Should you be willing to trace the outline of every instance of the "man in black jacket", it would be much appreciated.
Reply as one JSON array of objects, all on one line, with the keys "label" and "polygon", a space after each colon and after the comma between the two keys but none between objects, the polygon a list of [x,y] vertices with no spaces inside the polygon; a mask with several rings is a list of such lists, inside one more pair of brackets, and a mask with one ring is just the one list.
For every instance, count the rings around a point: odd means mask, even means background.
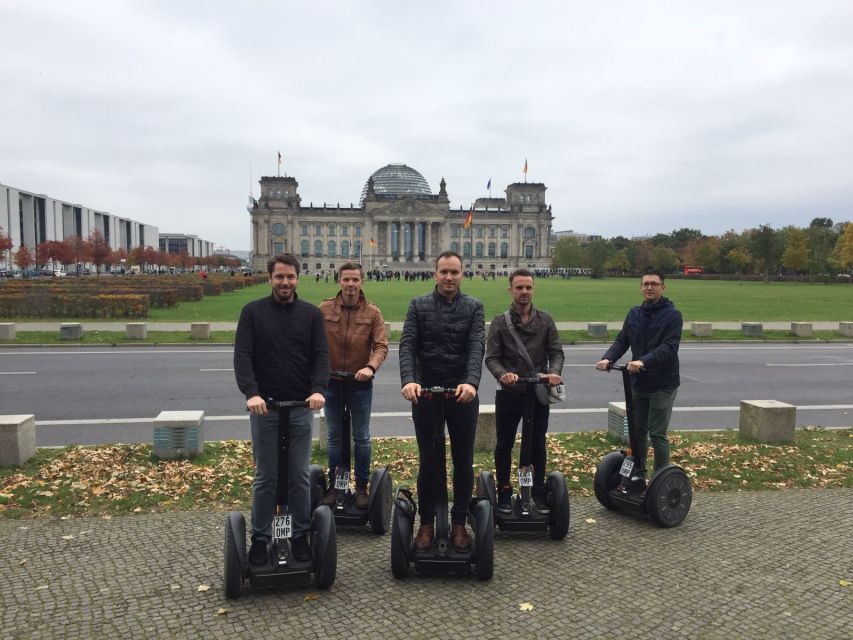
[{"label": "man in black jacket", "polygon": [[329,355],[322,314],[315,306],[298,299],[296,291],[300,266],[296,256],[286,254],[276,256],[267,264],[272,293],[269,297],[248,303],[241,312],[235,337],[234,366],[238,387],[245,396],[250,419],[256,468],[252,500],[252,544],[249,555],[250,564],[264,564],[266,560],[266,544],[270,538],[277,491],[278,414],[269,412],[265,400],[307,400],[309,408],[292,408],[289,412],[288,483],[288,508],[293,520],[292,550],[296,559],[301,562],[312,560],[307,535],[310,529],[310,489],[309,466],[311,446],[312,410],[320,410],[324,404],[324,393],[329,379]]},{"label": "man in black jacket", "polygon": [[640,485],[645,483],[645,467],[649,437],[654,449],[654,466],[656,471],[668,464],[670,451],[667,432],[675,399],[680,382],[678,353],[683,323],[681,314],[663,294],[665,287],[663,273],[654,269],[647,269],[642,276],[641,287],[644,302],[630,310],[615,341],[596,365],[599,371],[609,371],[609,365],[619,359],[630,346],[633,359],[626,365],[631,376],[634,411],[632,417],[639,450],[632,452],[636,465],[631,478],[632,483]]},{"label": "man in black jacket", "polygon": [[[533,306],[534,284],[533,274],[528,269],[516,269],[509,277],[512,304],[508,312],[512,326],[535,368],[529,366],[507,324],[505,314],[498,315],[491,322],[488,336],[485,363],[488,369],[501,385],[495,396],[496,434],[495,463],[498,488],[498,510],[504,513],[512,512],[511,499],[512,490],[509,480],[512,451],[519,421],[525,413],[527,385],[515,385],[520,377],[545,376],[551,386],[562,383],[561,374],[564,356],[557,328],[551,316]],[[544,492],[544,470],[546,462],[546,443],[550,406],[536,400],[534,406],[531,455],[533,470],[533,495],[538,511],[544,514],[550,511]]]},{"label": "man in black jacket", "polygon": [[414,543],[417,550],[428,550],[433,543],[436,491],[442,491],[446,501],[446,478],[436,478],[437,463],[432,450],[433,419],[427,411],[419,410],[418,400],[422,387],[438,386],[455,388],[456,403],[447,403],[445,419],[450,438],[453,464],[454,503],[451,512],[451,543],[458,552],[470,549],[471,539],[465,526],[473,484],[473,450],[479,407],[477,392],[481,374],[484,349],[484,311],[481,301],[461,293],[462,261],[458,254],[447,251],[438,256],[434,275],[436,286],[432,293],[413,299],[408,309],[399,348],[399,358],[403,397],[411,402],[419,453],[418,493],[421,524]]}]

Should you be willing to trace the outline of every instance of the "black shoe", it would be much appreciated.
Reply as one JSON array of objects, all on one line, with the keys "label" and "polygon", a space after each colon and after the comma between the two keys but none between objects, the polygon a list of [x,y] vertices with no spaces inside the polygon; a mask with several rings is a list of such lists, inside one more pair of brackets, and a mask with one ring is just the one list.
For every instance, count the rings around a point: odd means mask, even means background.
[{"label": "black shoe", "polygon": [[333,484],[326,492],[319,503],[331,507],[336,505],[337,499],[337,492],[334,487]]},{"label": "black shoe", "polygon": [[306,535],[302,535],[291,539],[291,548],[294,560],[298,562],[306,562],[311,561],[312,557],[311,551]]},{"label": "black shoe", "polygon": [[547,495],[543,489],[539,491],[534,491],[534,501],[536,506],[536,510],[541,514],[550,514],[550,506],[547,497]]},{"label": "black shoe", "polygon": [[255,566],[261,566],[267,564],[268,560],[268,555],[267,540],[260,538],[253,538],[249,553],[249,564]]},{"label": "black shoe", "polygon": [[497,509],[500,513],[512,513],[512,488],[508,485],[499,490]]}]

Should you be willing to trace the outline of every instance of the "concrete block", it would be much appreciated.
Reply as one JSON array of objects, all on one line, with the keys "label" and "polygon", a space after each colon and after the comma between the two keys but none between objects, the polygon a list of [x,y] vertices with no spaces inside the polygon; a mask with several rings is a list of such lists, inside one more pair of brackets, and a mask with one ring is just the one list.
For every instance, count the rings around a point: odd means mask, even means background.
[{"label": "concrete block", "polygon": [[24,464],[34,455],[36,450],[35,439],[35,426],[34,415],[29,414],[21,415],[0,415],[0,466],[20,466]]},{"label": "concrete block", "polygon": [[793,442],[794,438],[796,415],[796,406],[775,400],[742,400],[740,404],[739,425],[739,434],[743,437],[767,443]]},{"label": "concrete block", "polygon": [[0,323],[0,340],[16,340],[16,323]]},{"label": "concrete block", "polygon": [[496,419],[495,405],[481,405],[479,408],[479,413],[474,445],[476,450],[480,450],[493,452],[496,445]]},{"label": "concrete block", "polygon": [[387,322],[386,322],[384,326],[386,341],[390,340],[391,328],[391,324]]},{"label": "concrete block", "polygon": [[839,322],[839,332],[842,336],[849,337],[853,337],[853,322]]},{"label": "concrete block", "polygon": [[698,337],[711,337],[712,333],[712,324],[709,322],[691,322],[691,335]]},{"label": "concrete block", "polygon": [[189,411],[163,411],[154,419],[153,438],[153,454],[162,459],[170,459],[192,457],[202,453],[204,445],[204,410],[191,410]]},{"label": "concrete block", "polygon": [[588,327],[587,332],[588,336],[594,338],[607,338],[607,323],[601,323],[595,322],[593,323],[588,323]]},{"label": "concrete block", "polygon": [[610,402],[608,405],[608,425],[607,434],[609,439],[622,443],[629,443],[626,402]]},{"label": "concrete block", "polygon": [[191,339],[209,339],[210,335],[210,322],[195,322],[191,324]]},{"label": "concrete block", "polygon": [[59,331],[59,340],[78,340],[83,338],[83,332],[82,325],[79,323],[61,323]]},{"label": "concrete block", "polygon": [[812,323],[800,322],[791,322],[791,332],[794,336],[799,337],[808,338],[813,336],[813,332]]},{"label": "concrete block", "polygon": [[322,412],[318,417],[318,446],[319,450],[323,452],[327,452],[327,430],[325,417]]},{"label": "concrete block", "polygon": [[139,340],[143,340],[147,338],[147,323],[126,323],[126,336],[128,339]]},{"label": "concrete block", "polygon": [[743,322],[741,325],[742,335],[750,337],[763,337],[763,327],[762,323],[747,322]]}]

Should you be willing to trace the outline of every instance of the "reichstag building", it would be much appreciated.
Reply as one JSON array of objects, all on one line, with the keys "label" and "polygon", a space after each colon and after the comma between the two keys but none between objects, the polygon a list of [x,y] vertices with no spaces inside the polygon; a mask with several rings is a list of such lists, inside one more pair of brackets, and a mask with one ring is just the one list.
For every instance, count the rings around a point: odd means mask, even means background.
[{"label": "reichstag building", "polygon": [[506,198],[480,198],[475,201],[471,226],[463,228],[471,207],[451,208],[445,180],[441,180],[437,195],[418,171],[403,164],[390,164],[375,171],[365,183],[358,206],[303,206],[298,191],[298,181],[293,177],[264,177],[260,179],[261,193],[259,200],[252,199],[248,208],[251,217],[252,269],[265,270],[267,260],[273,255],[286,252],[300,256],[305,271],[332,270],[349,260],[360,261],[366,269],[414,270],[433,269],[437,255],[448,249],[463,255],[466,268],[476,270],[510,270],[518,267],[545,268],[550,267],[552,214],[545,198],[546,186],[542,183],[512,183],[505,188]]}]

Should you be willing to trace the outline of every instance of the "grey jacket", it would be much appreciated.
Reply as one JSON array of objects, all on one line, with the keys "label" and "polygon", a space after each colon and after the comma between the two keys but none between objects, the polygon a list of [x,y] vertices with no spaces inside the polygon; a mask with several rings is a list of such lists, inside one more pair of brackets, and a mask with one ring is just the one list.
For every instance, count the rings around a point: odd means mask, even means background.
[{"label": "grey jacket", "polygon": [[[528,376],[534,373],[548,373],[561,375],[564,359],[564,355],[558,332],[554,321],[550,315],[533,307],[528,324],[521,324],[519,315],[514,308],[510,308],[510,315],[516,331],[525,346],[532,361],[537,367],[537,372],[532,372],[520,354],[515,340],[509,331],[503,314],[497,316],[492,320],[488,335],[485,362],[488,369],[497,380],[506,373],[515,373],[521,376]],[[504,389],[520,393],[526,392],[523,386],[503,387]]]}]

